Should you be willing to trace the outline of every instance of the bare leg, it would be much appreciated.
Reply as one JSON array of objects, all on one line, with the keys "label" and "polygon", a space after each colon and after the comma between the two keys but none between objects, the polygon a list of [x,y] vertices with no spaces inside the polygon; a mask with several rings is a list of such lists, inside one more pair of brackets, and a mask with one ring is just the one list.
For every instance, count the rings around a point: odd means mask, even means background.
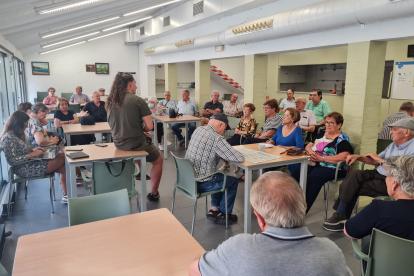
[{"label": "bare leg", "polygon": [[65,160],[64,153],[61,153],[57,155],[55,159],[49,161],[46,173],[49,174],[53,172],[55,172],[60,173],[60,181],[61,185],[64,195],[67,195],[66,180]]},{"label": "bare leg", "polygon": [[153,165],[153,166],[151,170],[151,181],[152,183],[151,188],[151,192],[153,195],[157,195],[158,193],[158,189],[162,175],[163,157],[160,155],[158,159],[155,161],[150,163]]}]

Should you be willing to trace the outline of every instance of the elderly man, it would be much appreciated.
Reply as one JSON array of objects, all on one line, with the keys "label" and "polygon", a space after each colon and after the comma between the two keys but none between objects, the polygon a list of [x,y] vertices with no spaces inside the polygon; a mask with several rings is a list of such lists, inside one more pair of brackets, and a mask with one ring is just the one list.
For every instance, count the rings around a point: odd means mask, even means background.
[{"label": "elderly man", "polygon": [[[221,158],[228,162],[244,162],[244,158],[242,154],[233,148],[222,136],[225,130],[229,129],[228,124],[227,116],[222,113],[215,113],[211,117],[207,126],[199,127],[194,133],[185,156],[185,158],[189,159],[193,165],[197,178],[205,178],[198,183],[197,190],[200,193],[221,189],[224,182],[224,175],[220,173],[213,176],[207,176],[216,171],[216,167]],[[225,224],[225,199],[222,192],[211,195],[211,209],[208,214],[207,218],[219,224]],[[237,221],[237,216],[232,214],[235,199],[237,191],[238,182],[237,178],[230,176],[226,176],[226,181],[228,209],[228,216],[229,222],[233,222]]]},{"label": "elderly man", "polygon": [[339,187],[339,196],[334,205],[335,212],[332,217],[325,221],[323,228],[329,231],[343,231],[345,222],[349,219],[359,196],[364,196],[375,197],[388,195],[387,188],[385,180],[387,176],[387,172],[383,165],[384,159],[394,156],[403,155],[414,156],[414,120],[411,118],[406,118],[398,121],[390,125],[392,138],[393,142],[382,152],[378,155],[374,153],[367,154],[366,156],[352,155],[347,155],[347,164],[351,165],[357,160],[369,165],[378,166],[373,170],[356,170],[350,171]]},{"label": "elderly man", "polygon": [[108,98],[108,95],[105,95],[105,89],[103,88],[99,88],[98,92],[99,92],[100,97],[101,101],[106,102]]},{"label": "elderly man", "polygon": [[96,91],[92,93],[92,102],[90,102],[86,104],[81,112],[81,116],[86,116],[90,115],[94,117],[94,121],[97,122],[107,122],[107,112],[105,109],[105,102],[100,100],[100,96],[99,92]]},{"label": "elderly man", "polygon": [[83,90],[81,86],[77,86],[76,89],[76,94],[73,94],[70,99],[69,102],[72,103],[82,103],[89,102],[91,101],[89,97],[86,94],[82,94],[82,90]]},{"label": "elderly man", "polygon": [[319,89],[315,89],[310,95],[312,98],[310,102],[306,105],[305,109],[312,111],[314,113],[316,117],[317,125],[324,125],[325,123],[325,119],[324,121],[325,116],[329,113],[331,113],[331,109],[329,105],[326,101],[322,99],[322,91]]},{"label": "elderly man", "polygon": [[399,110],[396,114],[392,114],[386,117],[383,123],[383,126],[381,131],[378,136],[378,139],[381,139],[392,140],[392,137],[391,137],[389,125],[401,119],[413,117],[414,113],[414,104],[411,102],[404,102],[401,106]]},{"label": "elderly man", "polygon": [[231,95],[230,101],[223,101],[223,113],[228,116],[231,117],[236,117],[243,113],[243,108],[238,104],[236,102],[238,98],[238,95],[235,93]]},{"label": "elderly man", "polygon": [[212,101],[210,101],[205,104],[203,109],[201,113],[203,117],[201,121],[201,126],[203,126],[207,125],[211,116],[216,113],[223,113],[223,104],[219,102],[219,98],[220,94],[217,90],[215,90],[211,93],[211,97]]},{"label": "elderly man", "polygon": [[294,89],[290,88],[287,91],[287,98],[282,100],[280,104],[279,103],[280,111],[284,113],[286,109],[292,107],[290,108],[295,108],[295,102],[294,93]]},{"label": "elderly man", "polygon": [[327,238],[314,237],[304,225],[305,221],[306,202],[304,194],[297,182],[287,174],[278,171],[264,173],[252,186],[250,193],[250,201],[253,207],[259,226],[262,231],[260,234],[240,234],[229,239],[223,243],[215,250],[205,253],[198,259],[192,262],[188,274],[192,276],[201,275],[205,276],[214,275],[258,275],[262,276],[287,275],[353,275],[347,265],[343,254],[336,244]]},{"label": "elderly man", "polygon": [[301,118],[299,122],[297,124],[303,131],[314,132],[316,123],[316,119],[315,115],[312,111],[305,109],[306,103],[306,99],[303,97],[297,97],[295,101],[296,108],[300,113]]},{"label": "elderly man", "polygon": [[[177,107],[176,113],[185,115],[189,115],[197,117],[199,116],[199,113],[197,108],[197,104],[192,100],[190,100],[190,93],[187,89],[182,92],[182,100],[179,101]],[[181,133],[180,128],[186,125],[184,124],[186,123],[176,123],[171,125],[171,128],[175,135],[176,135],[179,142],[180,147],[182,147],[183,146],[185,142],[184,138]],[[189,129],[188,133],[189,137],[185,137],[189,139],[190,139],[192,134],[196,128],[196,123],[192,122],[194,123],[188,123],[188,127]]]},{"label": "elderly man", "polygon": [[159,101],[158,106],[162,108],[166,108],[167,113],[165,114],[169,114],[169,109],[173,109],[174,111],[177,107],[177,104],[175,100],[171,99],[171,95],[169,91],[165,91],[164,95],[164,99]]}]

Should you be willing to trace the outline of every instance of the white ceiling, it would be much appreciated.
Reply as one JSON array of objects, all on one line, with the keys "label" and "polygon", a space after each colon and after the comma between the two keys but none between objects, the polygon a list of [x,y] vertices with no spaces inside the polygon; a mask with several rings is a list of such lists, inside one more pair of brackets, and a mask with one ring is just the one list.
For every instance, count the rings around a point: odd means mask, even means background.
[{"label": "white ceiling", "polygon": [[[160,8],[154,9],[93,26],[47,38],[41,38],[39,34],[65,29],[78,25],[86,24],[91,21],[97,21],[141,9],[171,1],[172,0],[104,0],[80,7],[47,15],[38,15],[33,8],[37,8],[55,3],[70,2],[74,1],[50,0],[41,1],[29,0],[0,0],[0,34],[20,51],[25,56],[42,50],[41,45],[64,40],[113,26],[117,23],[127,22],[153,15],[169,10],[181,4],[180,2],[174,3]],[[78,42],[77,40],[47,49],[59,48],[66,45]],[[97,37],[104,34],[98,34],[89,38]],[[132,27],[141,23],[135,23],[131,25]]]}]

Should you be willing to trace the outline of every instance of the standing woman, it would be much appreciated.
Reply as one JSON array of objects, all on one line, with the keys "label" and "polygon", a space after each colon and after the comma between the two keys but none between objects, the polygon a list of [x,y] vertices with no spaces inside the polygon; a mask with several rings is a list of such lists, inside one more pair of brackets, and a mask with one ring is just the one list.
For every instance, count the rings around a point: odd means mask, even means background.
[{"label": "standing woman", "polygon": [[53,105],[57,103],[58,99],[57,95],[56,97],[55,94],[55,89],[52,87],[51,86],[48,90],[48,94],[49,94],[45,99],[44,97],[43,104],[48,105]]},{"label": "standing woman", "polygon": [[[157,104],[157,98],[155,97],[150,97],[148,100],[148,107],[150,108],[152,115],[151,113],[151,118],[154,118],[154,116],[165,116],[165,109],[163,109],[158,105]],[[159,122],[158,122],[156,128],[157,126],[157,139],[159,146],[158,146],[160,150],[164,150],[164,147],[162,143],[162,138],[164,134],[163,125],[163,123]]]},{"label": "standing woman", "polygon": [[45,149],[41,147],[33,147],[27,140],[25,133],[30,117],[22,111],[15,111],[8,119],[1,135],[0,146],[3,150],[8,164],[15,167],[15,173],[17,176],[22,178],[35,177],[55,172],[60,173],[60,181],[63,192],[62,203],[67,203],[66,175],[65,166],[65,158],[63,153],[59,153],[54,159],[48,160],[32,160],[32,159],[44,154]]},{"label": "standing woman", "polygon": [[[145,161],[152,163],[151,176],[151,192],[147,196],[147,200],[153,202],[159,201],[160,196],[158,190],[159,185],[162,174],[162,170],[163,160],[158,150],[153,144],[148,131],[152,130],[154,126],[151,117],[151,112],[145,101],[141,98],[135,95],[137,87],[136,82],[132,75],[127,73],[118,73],[116,76],[106,103],[106,109],[108,113],[108,121],[116,148],[123,150],[138,151],[146,151],[148,154]],[[145,177],[146,172],[142,172],[142,177]]]}]

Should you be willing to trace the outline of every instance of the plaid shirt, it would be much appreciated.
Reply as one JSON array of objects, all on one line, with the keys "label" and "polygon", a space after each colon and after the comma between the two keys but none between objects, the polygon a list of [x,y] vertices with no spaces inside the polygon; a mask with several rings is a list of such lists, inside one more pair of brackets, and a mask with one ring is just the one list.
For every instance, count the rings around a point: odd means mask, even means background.
[{"label": "plaid shirt", "polygon": [[242,111],[242,109],[240,105],[236,103],[233,104],[229,101],[223,101],[223,104],[224,114],[231,117],[236,117],[236,115],[235,113],[239,111]]},{"label": "plaid shirt", "polygon": [[[245,161],[245,160],[242,154],[234,149],[230,145],[223,137],[219,135],[211,125],[197,128],[192,135],[192,137],[186,153],[185,158],[189,159],[193,165],[196,173],[196,177],[199,178],[210,174],[216,171],[216,167],[221,158],[227,161],[238,162],[240,163]],[[212,179],[212,177],[204,178],[202,182],[208,181]]]}]

